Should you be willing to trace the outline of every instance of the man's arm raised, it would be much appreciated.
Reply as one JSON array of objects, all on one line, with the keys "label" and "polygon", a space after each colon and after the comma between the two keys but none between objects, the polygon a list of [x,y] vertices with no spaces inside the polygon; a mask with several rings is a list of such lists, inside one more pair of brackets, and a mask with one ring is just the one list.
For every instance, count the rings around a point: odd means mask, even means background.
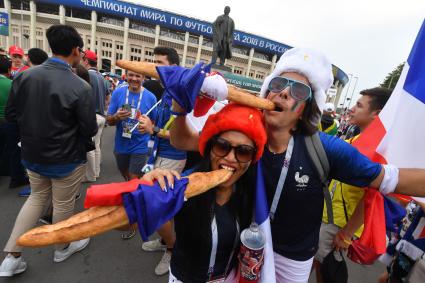
[{"label": "man's arm raised", "polygon": [[[170,128],[170,143],[175,147],[181,150],[192,151],[198,151],[199,133],[193,130],[187,123],[186,119],[186,115],[177,116]],[[174,112],[182,113],[185,111],[173,100],[172,104],[172,108]]]}]

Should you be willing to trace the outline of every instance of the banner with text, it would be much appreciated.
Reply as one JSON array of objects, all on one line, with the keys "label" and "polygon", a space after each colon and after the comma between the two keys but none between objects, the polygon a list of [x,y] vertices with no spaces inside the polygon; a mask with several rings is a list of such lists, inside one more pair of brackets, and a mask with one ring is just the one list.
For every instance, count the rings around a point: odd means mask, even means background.
[{"label": "banner with text", "polygon": [[0,13],[0,35],[8,36],[9,34],[9,15],[7,13],[1,12]]},{"label": "banner with text", "polygon": [[[37,0],[37,2],[47,3],[98,11],[128,18],[138,20],[152,24],[156,24],[177,30],[205,36],[211,38],[213,33],[212,28],[212,24],[208,22],[187,17],[164,11],[124,2],[108,0]],[[234,35],[234,44],[265,51],[272,54],[281,54],[293,47],[255,35],[235,30]]]}]

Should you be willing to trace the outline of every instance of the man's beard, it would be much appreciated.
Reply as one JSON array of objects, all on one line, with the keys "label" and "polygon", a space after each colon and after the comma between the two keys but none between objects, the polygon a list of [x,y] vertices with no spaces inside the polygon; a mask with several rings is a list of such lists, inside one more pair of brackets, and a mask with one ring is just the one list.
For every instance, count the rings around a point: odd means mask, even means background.
[{"label": "man's beard", "polygon": [[135,92],[139,90],[140,89],[140,85],[131,85],[130,87],[131,91]]}]

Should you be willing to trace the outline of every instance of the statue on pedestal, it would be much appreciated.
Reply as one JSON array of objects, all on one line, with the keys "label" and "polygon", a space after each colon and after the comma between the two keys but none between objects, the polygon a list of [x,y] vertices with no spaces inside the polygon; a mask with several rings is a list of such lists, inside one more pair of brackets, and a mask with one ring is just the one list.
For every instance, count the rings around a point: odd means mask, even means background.
[{"label": "statue on pedestal", "polygon": [[224,14],[217,17],[213,24],[213,49],[212,64],[216,64],[217,58],[220,58],[220,65],[224,65],[226,59],[232,58],[232,51],[231,51],[233,40],[234,27],[234,23],[233,19],[229,17],[230,7],[226,6],[224,10]]}]

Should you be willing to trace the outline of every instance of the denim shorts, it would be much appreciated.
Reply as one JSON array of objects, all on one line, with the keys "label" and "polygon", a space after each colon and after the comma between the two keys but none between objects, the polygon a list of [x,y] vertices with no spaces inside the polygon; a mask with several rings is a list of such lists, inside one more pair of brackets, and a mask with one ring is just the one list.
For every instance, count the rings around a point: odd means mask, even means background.
[{"label": "denim shorts", "polygon": [[139,154],[135,153],[131,154],[127,154],[115,153],[115,156],[117,164],[119,170],[123,172],[128,170],[129,173],[137,175],[141,175],[142,174],[142,170],[146,163],[148,158],[148,154]]}]

